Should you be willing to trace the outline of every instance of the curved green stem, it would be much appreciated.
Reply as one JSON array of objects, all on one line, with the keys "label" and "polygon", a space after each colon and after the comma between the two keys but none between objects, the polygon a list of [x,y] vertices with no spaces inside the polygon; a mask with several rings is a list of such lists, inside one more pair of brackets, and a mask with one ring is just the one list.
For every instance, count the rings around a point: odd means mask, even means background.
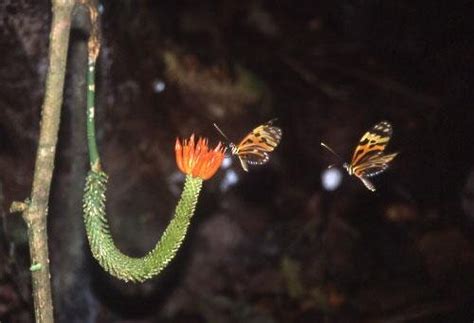
[{"label": "curved green stem", "polygon": [[86,189],[84,199],[84,217],[87,235],[92,253],[101,266],[108,272],[117,278],[127,281],[142,282],[160,273],[175,256],[185,237],[198,200],[199,193],[202,186],[202,179],[187,175],[183,192],[176,208],[175,214],[155,248],[143,257],[139,258],[130,257],[122,253],[115,245],[110,233],[108,222],[106,218],[105,206],[107,175],[103,172],[90,171],[87,178]]},{"label": "curved green stem", "polygon": [[96,142],[95,127],[95,109],[94,105],[95,101],[95,59],[89,58],[87,73],[87,136],[89,153],[90,165],[93,170],[100,170],[100,162],[98,150]]},{"label": "curved green stem", "polygon": [[139,258],[130,257],[122,253],[116,246],[111,235],[106,215],[105,205],[106,195],[107,176],[101,169],[100,158],[96,142],[95,127],[95,63],[100,49],[97,14],[95,7],[89,6],[93,27],[89,42],[89,60],[87,74],[87,136],[91,169],[87,177],[83,202],[84,216],[86,231],[92,253],[101,266],[112,275],[120,279],[127,281],[142,282],[160,273],[175,256],[185,237],[198,200],[199,193],[202,186],[202,179],[187,176],[183,192],[176,208],[175,214],[154,249],[144,256]]}]

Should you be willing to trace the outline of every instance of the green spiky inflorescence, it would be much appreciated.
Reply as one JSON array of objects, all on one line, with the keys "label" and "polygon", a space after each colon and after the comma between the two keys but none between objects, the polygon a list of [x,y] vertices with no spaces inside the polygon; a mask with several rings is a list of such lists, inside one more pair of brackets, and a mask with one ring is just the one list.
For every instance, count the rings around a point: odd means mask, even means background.
[{"label": "green spiky inflorescence", "polygon": [[103,172],[90,171],[87,178],[84,200],[84,218],[90,246],[93,255],[104,269],[115,277],[127,281],[142,282],[160,273],[173,258],[176,254],[184,239],[194,211],[202,184],[202,179],[187,175],[185,186],[173,218],[155,248],[142,258],[133,258],[123,254],[115,245],[110,233],[109,227],[106,217],[105,206],[107,175]]},{"label": "green spiky inflorescence", "polygon": [[102,171],[95,136],[95,111],[94,107],[95,95],[95,63],[99,50],[98,37],[91,37],[89,48],[90,52],[87,76],[87,136],[91,169],[88,173],[83,201],[84,220],[90,247],[93,255],[102,267],[113,276],[126,281],[142,282],[160,273],[175,256],[185,237],[197,203],[203,180],[198,177],[187,176],[181,197],[176,208],[175,214],[155,248],[143,257],[135,258],[123,254],[116,246],[111,235],[109,226],[106,216],[106,195],[107,175]]}]

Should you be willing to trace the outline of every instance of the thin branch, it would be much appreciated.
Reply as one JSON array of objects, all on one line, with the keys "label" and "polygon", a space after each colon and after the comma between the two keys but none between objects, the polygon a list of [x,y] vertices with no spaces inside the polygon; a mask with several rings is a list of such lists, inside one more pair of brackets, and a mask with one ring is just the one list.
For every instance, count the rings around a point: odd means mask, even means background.
[{"label": "thin branch", "polygon": [[330,98],[335,99],[341,100],[341,98],[345,99],[346,95],[344,91],[337,89],[330,84],[324,81],[314,74],[308,71],[308,69],[301,65],[295,60],[289,57],[281,56],[282,61],[295,72],[300,75],[303,80],[309,84],[315,85],[323,94]]},{"label": "thin branch", "polygon": [[440,107],[440,103],[437,98],[427,94],[421,93],[407,86],[400,82],[385,76],[380,76],[373,74],[361,69],[351,67],[341,66],[337,64],[333,64],[326,62],[318,64],[314,64],[319,67],[333,69],[340,73],[367,83],[384,91],[391,92],[414,102],[430,107]]},{"label": "thin branch", "polygon": [[25,307],[29,308],[31,304],[29,303],[29,299],[25,293],[26,291],[29,292],[29,288],[27,286],[21,278],[19,274],[20,270],[16,261],[16,248],[14,242],[10,241],[8,234],[9,230],[7,222],[7,217],[3,209],[4,202],[3,187],[1,182],[0,185],[0,214],[2,230],[2,237],[1,239],[5,254],[7,255],[6,260],[5,269],[6,275],[10,277],[11,281],[19,296],[21,302]]},{"label": "thin branch", "polygon": [[51,295],[47,229],[47,214],[50,190],[53,173],[63,94],[64,81],[71,22],[71,15],[75,2],[74,0],[52,0],[52,7],[53,18],[51,25],[49,51],[49,65],[47,74],[45,96],[42,108],[41,124],[31,196],[23,213],[23,217],[27,225],[31,264],[30,270],[32,275],[32,290],[34,302],[36,323],[53,323],[53,307]]}]

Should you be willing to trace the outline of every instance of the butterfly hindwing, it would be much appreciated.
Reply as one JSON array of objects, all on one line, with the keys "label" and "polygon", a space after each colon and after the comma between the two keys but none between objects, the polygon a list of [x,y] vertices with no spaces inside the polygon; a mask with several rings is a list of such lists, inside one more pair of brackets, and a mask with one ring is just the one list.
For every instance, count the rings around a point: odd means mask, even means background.
[{"label": "butterfly hindwing", "polygon": [[269,153],[265,152],[259,152],[255,153],[247,153],[249,154],[239,153],[238,155],[242,168],[246,171],[248,171],[248,165],[261,165],[266,163],[269,159]]},{"label": "butterfly hindwing", "polygon": [[389,166],[389,162],[394,159],[397,153],[386,155],[380,153],[376,155],[371,157],[366,161],[360,164],[353,167],[353,173],[357,176],[372,177],[377,175],[385,171]]}]

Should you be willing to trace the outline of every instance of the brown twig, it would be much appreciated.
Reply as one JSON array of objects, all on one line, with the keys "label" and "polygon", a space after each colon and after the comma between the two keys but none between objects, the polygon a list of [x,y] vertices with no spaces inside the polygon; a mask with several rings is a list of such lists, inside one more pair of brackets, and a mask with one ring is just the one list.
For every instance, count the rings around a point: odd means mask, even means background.
[{"label": "brown twig", "polygon": [[95,63],[99,54],[100,50],[100,24],[97,0],[78,0],[78,3],[86,7],[88,10],[91,27],[88,43],[88,53],[89,61],[93,61]]},{"label": "brown twig", "polygon": [[31,264],[30,270],[32,275],[32,289],[35,311],[36,322],[43,323],[53,322],[53,307],[51,295],[47,229],[47,213],[50,189],[54,166],[54,162],[59,126],[61,109],[63,98],[63,91],[72,12],[75,2],[74,0],[52,0],[52,7],[53,18],[51,25],[49,51],[49,66],[47,74],[45,96],[42,108],[41,124],[31,196],[22,215],[27,225]]},{"label": "brown twig", "polygon": [[0,212],[2,235],[2,243],[6,257],[5,272],[6,276],[10,277],[11,281],[19,296],[19,298],[22,303],[26,308],[30,307],[29,299],[24,292],[28,291],[29,293],[29,289],[20,278],[18,265],[16,261],[16,250],[15,245],[9,238],[8,234],[9,230],[7,222],[7,217],[2,206],[3,206],[4,202],[3,188],[0,182]]},{"label": "brown twig", "polygon": [[439,99],[433,96],[419,92],[397,81],[386,76],[381,76],[373,74],[362,69],[343,66],[326,62],[318,64],[314,64],[319,67],[332,69],[340,73],[364,82],[385,91],[394,93],[399,96],[403,97],[416,103],[435,108],[440,107]]},{"label": "brown twig", "polygon": [[308,71],[308,69],[301,65],[295,60],[289,57],[281,55],[282,61],[295,72],[300,75],[303,80],[309,84],[315,85],[323,94],[332,99],[336,99],[341,100],[341,98],[345,99],[346,95],[343,91],[336,88],[328,83],[324,81],[314,74]]}]

